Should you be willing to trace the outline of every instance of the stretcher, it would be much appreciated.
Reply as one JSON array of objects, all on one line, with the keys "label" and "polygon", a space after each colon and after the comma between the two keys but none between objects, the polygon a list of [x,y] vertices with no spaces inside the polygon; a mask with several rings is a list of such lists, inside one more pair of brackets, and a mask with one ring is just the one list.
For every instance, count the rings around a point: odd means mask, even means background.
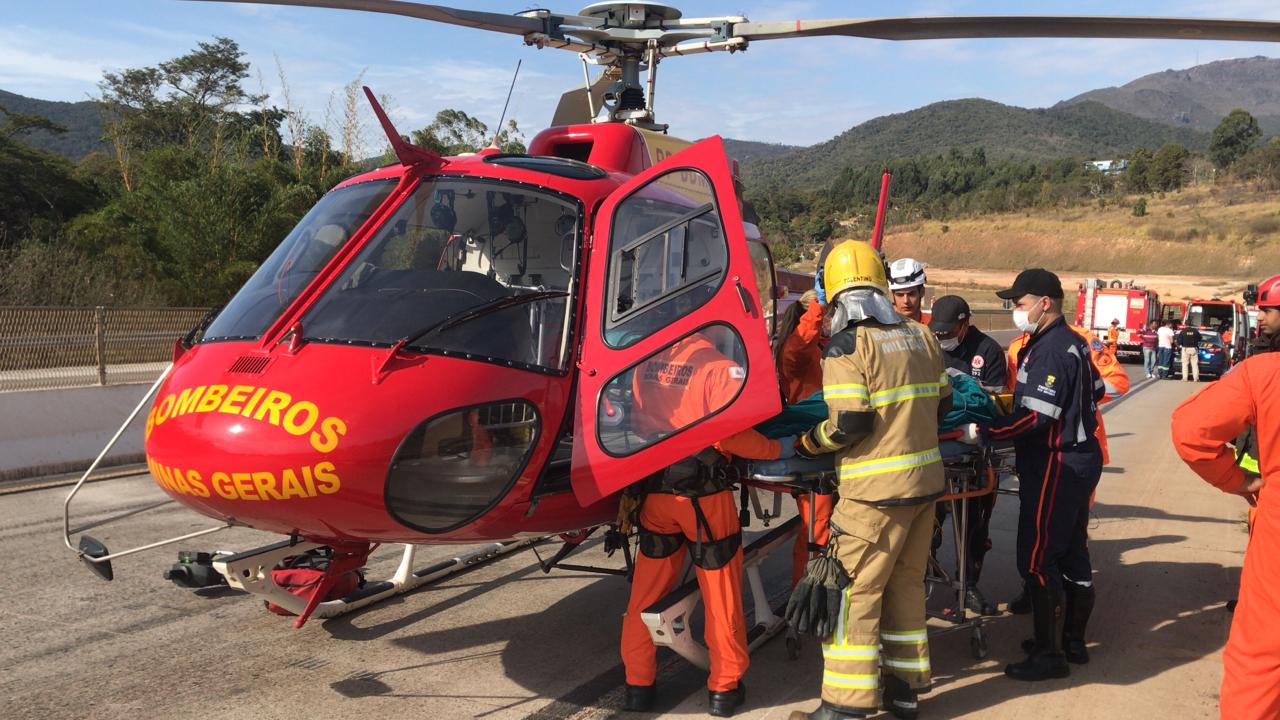
[{"label": "stretcher", "polygon": [[[941,608],[932,602],[929,616],[945,621],[943,626],[931,626],[930,635],[937,635],[968,629],[972,654],[979,659],[987,657],[987,643],[983,628],[984,617],[967,609],[965,601],[969,547],[968,504],[971,500],[998,491],[1000,477],[1011,472],[1012,449],[1008,447],[978,447],[951,440],[940,441],[947,491],[937,502],[946,504],[952,517],[952,539],[954,546],[954,569],[946,568],[936,555],[931,555],[926,576],[926,594],[932,600],[936,594],[945,599]],[[751,503],[756,515],[767,520],[780,514],[781,494],[831,493],[836,485],[835,455],[815,459],[798,458],[750,463],[745,466],[743,482],[750,489]],[[764,510],[758,491],[775,492],[772,512]],[[788,629],[787,639],[788,651],[794,658],[798,653],[799,639]],[[809,502],[808,542],[813,550],[814,502]]]}]

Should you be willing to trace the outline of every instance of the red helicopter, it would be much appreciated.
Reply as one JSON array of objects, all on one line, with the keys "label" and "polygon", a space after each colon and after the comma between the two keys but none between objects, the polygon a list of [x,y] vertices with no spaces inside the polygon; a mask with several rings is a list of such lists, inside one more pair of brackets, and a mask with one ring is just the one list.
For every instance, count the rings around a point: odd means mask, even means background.
[{"label": "red helicopter", "polygon": [[[737,179],[718,136],[691,144],[668,135],[653,112],[656,72],[662,60],[697,53],[744,50],[761,40],[834,35],[891,40],[992,37],[1102,37],[1280,40],[1280,22],[1076,17],[960,17],[752,22],[743,17],[684,18],[678,9],[657,3],[597,3],[572,16],[539,9],[507,15],[388,0],[275,0],[279,4],[390,13],[520,36],[527,45],[568,50],[604,70],[595,82],[563,95],[552,126],[532,139],[527,154],[505,154],[493,147],[470,156],[444,157],[405,142],[366,90],[399,162],[344,181],[316,204],[233,298],[176,346],[172,365],[154,386],[145,425],[147,462],[155,481],[172,499],[221,523],[202,531],[114,553],[88,535],[73,545],[68,514],[65,543],[108,580],[111,559],[239,525],[281,534],[282,543],[239,555],[213,557],[214,567],[232,584],[261,594],[307,619],[342,572],[361,566],[379,542],[407,544],[398,575],[342,602],[348,610],[544,536],[564,535],[568,552],[591,530],[613,522],[621,488],[779,412],[780,399],[770,351],[777,282],[768,245],[745,217]],[[736,399],[697,423],[640,434],[633,429],[632,375],[647,358],[697,333],[745,369]],[[319,545],[333,549],[329,572],[308,600],[285,593],[270,578],[278,560]],[[413,544],[495,542],[477,555],[422,572],[411,570]]]}]

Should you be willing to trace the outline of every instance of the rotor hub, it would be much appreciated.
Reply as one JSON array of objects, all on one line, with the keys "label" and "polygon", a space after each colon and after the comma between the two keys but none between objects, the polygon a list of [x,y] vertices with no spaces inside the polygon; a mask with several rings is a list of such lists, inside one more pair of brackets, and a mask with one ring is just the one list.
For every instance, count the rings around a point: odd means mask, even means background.
[{"label": "rotor hub", "polygon": [[652,22],[676,20],[682,17],[682,12],[677,8],[661,3],[636,3],[598,2],[587,6],[580,11],[580,16],[597,18],[617,27],[637,28],[646,27]]}]

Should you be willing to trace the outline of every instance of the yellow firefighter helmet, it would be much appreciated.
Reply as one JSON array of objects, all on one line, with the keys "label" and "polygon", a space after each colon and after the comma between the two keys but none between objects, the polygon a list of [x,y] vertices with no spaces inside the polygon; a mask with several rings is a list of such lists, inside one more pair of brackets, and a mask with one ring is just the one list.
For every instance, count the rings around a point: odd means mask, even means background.
[{"label": "yellow firefighter helmet", "polygon": [[875,289],[885,296],[890,295],[883,258],[868,242],[853,240],[848,240],[837,245],[829,252],[825,261],[823,275],[823,285],[828,300],[833,301],[844,290],[863,287]]}]

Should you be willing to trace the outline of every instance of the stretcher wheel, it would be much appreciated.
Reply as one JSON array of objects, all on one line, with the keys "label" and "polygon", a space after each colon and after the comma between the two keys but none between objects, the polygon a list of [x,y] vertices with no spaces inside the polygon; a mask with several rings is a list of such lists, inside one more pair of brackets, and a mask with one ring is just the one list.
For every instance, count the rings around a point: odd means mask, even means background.
[{"label": "stretcher wheel", "polygon": [[789,660],[795,661],[799,659],[801,646],[799,637],[789,633],[785,638],[786,652]]},{"label": "stretcher wheel", "polygon": [[984,633],[980,627],[975,627],[971,635],[970,642],[970,648],[972,656],[978,660],[983,660],[987,658],[989,653],[988,643]]}]

